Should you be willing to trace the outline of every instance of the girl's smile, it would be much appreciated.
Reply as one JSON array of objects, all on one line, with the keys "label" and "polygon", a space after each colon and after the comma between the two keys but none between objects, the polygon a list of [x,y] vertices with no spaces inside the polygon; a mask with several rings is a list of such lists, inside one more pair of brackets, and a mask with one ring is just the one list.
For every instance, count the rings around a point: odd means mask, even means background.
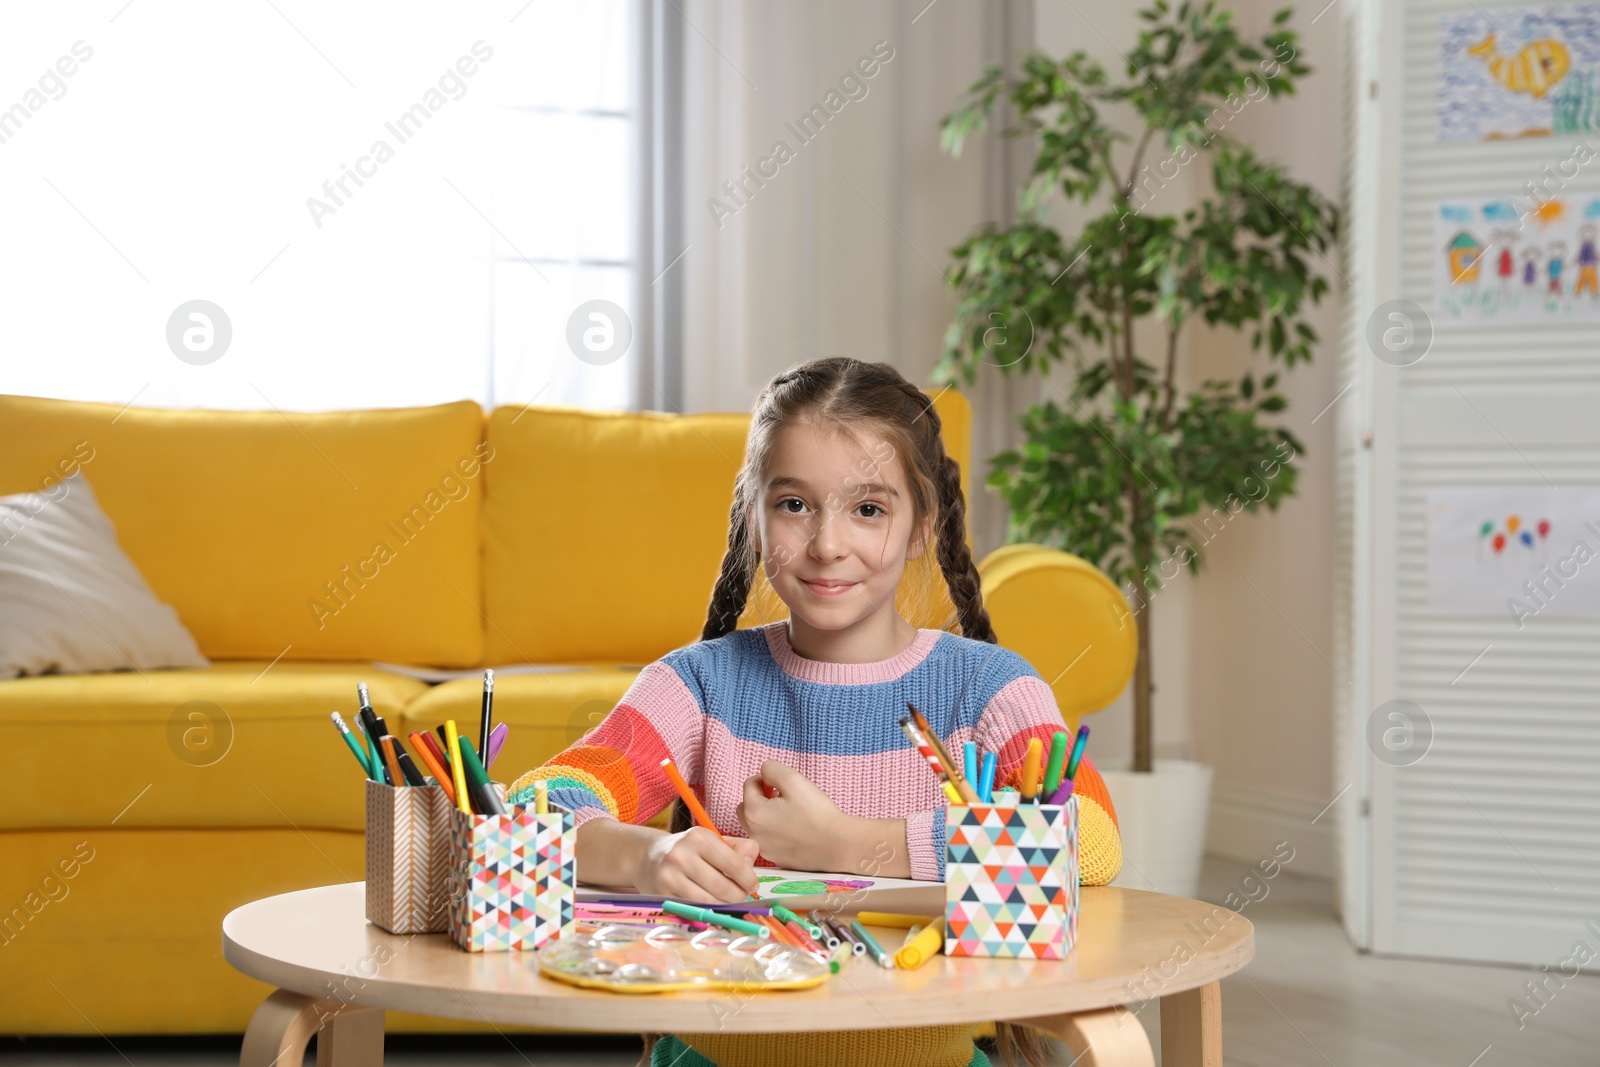
[{"label": "girl's smile", "polygon": [[816,595],[824,597],[834,597],[842,595],[854,588],[859,583],[851,581],[801,579],[802,584]]}]

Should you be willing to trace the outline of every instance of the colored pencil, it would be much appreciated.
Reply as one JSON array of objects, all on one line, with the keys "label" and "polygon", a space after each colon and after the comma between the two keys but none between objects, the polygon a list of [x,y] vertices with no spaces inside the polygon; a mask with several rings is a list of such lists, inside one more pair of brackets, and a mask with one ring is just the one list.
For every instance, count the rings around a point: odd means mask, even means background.
[{"label": "colored pencil", "polygon": [[952,804],[960,804],[964,802],[964,798],[949,777],[937,754],[922,736],[910,718],[903,715],[899,721],[900,726],[913,746],[920,752],[934,772],[942,790]]},{"label": "colored pencil", "polygon": [[451,756],[450,762],[457,806],[460,811],[469,815],[473,813],[459,745],[459,736],[455,719],[448,719],[444,725],[447,743],[447,751]]},{"label": "colored pencil", "polygon": [[420,731],[414,731],[409,736],[417,750],[417,755],[427,767],[435,782],[444,792],[453,807],[456,803],[453,779],[450,771],[435,754],[435,748],[423,741],[431,742],[431,735]]},{"label": "colored pencil", "polygon": [[381,780],[380,776],[375,774],[371,765],[367,754],[339,713],[336,711],[331,713],[331,720],[345,742],[357,759],[367,777],[376,780]]},{"label": "colored pencil", "polygon": [[934,750],[945,768],[949,779],[961,797],[961,803],[974,804],[979,802],[977,794],[960,770],[922,712],[909,702],[908,706],[919,731]]}]

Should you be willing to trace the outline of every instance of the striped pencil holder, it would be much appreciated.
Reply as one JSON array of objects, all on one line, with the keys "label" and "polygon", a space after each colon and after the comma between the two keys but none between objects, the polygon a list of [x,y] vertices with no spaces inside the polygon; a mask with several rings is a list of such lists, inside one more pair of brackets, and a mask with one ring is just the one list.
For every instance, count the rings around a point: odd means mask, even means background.
[{"label": "striped pencil holder", "polygon": [[531,805],[510,808],[506,816],[467,814],[452,808],[449,814],[450,880],[449,934],[458,946],[471,952],[535,950],[573,927],[576,884],[576,827],[573,813],[552,804],[549,814],[537,815]]},{"label": "striped pencil holder", "polygon": [[439,933],[446,929],[449,882],[449,801],[439,786],[395,787],[370,779],[366,780],[366,859],[365,912],[367,920],[394,934]]},{"label": "striped pencil holder", "polygon": [[944,950],[946,955],[1063,960],[1076,942],[1080,898],[1078,843],[1078,798],[1074,795],[1061,805],[1010,804],[950,805],[946,812],[946,901]]}]

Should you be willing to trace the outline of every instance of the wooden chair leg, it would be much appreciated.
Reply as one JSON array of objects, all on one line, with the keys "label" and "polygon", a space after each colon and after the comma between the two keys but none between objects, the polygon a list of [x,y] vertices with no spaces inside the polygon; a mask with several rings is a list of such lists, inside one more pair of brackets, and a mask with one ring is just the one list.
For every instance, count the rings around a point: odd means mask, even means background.
[{"label": "wooden chair leg", "polygon": [[1072,1053],[1074,1067],[1155,1067],[1154,1054],[1147,1035],[1137,1016],[1119,1006],[1095,1011],[1022,1019],[1010,1021],[1050,1033],[1063,1041]]},{"label": "wooden chair leg", "polygon": [[1220,983],[1214,982],[1191,990],[1162,997],[1160,1005],[1160,1025],[1163,1067],[1223,1067]]},{"label": "wooden chair leg", "polygon": [[280,989],[271,993],[251,1017],[241,1048],[240,1067],[301,1067],[311,1036],[318,1036],[317,1067],[382,1067],[384,1010],[371,1008],[359,1008],[339,1001],[314,998]]}]

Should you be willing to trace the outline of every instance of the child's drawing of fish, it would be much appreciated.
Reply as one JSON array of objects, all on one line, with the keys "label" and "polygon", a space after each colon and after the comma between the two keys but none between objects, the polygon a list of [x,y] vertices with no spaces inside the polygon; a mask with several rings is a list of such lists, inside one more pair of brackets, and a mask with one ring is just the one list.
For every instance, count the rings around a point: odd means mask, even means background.
[{"label": "child's drawing of fish", "polygon": [[1485,58],[1491,77],[1510,92],[1530,94],[1539,100],[1569,72],[1571,64],[1570,52],[1563,43],[1551,38],[1541,38],[1530,42],[1510,57],[1498,50],[1496,33],[1490,32],[1483,40],[1467,49],[1469,55]]}]

